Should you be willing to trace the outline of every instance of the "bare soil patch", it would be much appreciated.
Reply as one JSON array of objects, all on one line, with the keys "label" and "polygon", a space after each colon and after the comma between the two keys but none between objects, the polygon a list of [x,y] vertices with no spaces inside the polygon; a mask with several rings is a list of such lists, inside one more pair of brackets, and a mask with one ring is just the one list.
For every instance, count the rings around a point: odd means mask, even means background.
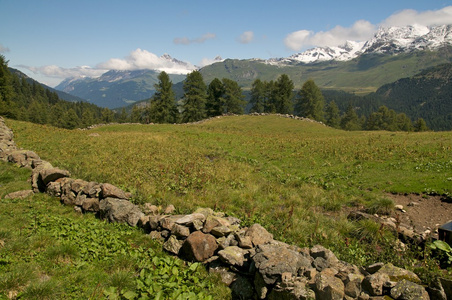
[{"label": "bare soil patch", "polygon": [[446,223],[452,221],[452,203],[446,201],[446,198],[442,196],[435,196],[412,194],[405,195],[401,194],[387,194],[393,200],[396,205],[402,205],[405,212],[395,210],[394,217],[399,219],[401,223],[412,226],[416,231],[421,232],[428,230],[431,230],[433,237],[437,238],[437,228]]}]

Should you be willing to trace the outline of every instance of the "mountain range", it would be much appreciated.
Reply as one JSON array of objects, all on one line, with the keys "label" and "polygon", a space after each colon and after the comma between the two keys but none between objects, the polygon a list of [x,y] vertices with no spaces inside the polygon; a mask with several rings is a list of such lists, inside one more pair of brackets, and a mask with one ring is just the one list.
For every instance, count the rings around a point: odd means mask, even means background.
[{"label": "mountain range", "polygon": [[[372,38],[365,42],[347,41],[344,45],[336,47],[318,47],[284,58],[260,59],[217,59],[217,62],[199,69],[207,83],[216,78],[227,78],[237,81],[244,90],[249,89],[256,78],[269,81],[275,80],[282,74],[287,74],[294,82],[296,88],[300,88],[306,80],[312,79],[323,89],[343,90],[357,94],[367,94],[375,91],[381,86],[403,78],[413,76],[425,69],[452,61],[452,25],[432,26],[434,27],[416,26],[380,28]],[[111,70],[97,78],[68,78],[55,88],[84,99],[97,105],[112,108],[122,107],[143,99],[149,99],[154,92],[154,84],[158,82],[157,76],[161,70],[141,70],[127,71]],[[177,69],[177,74],[169,75],[174,84],[180,85],[184,78],[183,69],[186,73],[194,69],[193,65],[177,60],[166,54],[163,58],[171,63],[173,68]],[[167,73],[172,72],[168,68]]]}]

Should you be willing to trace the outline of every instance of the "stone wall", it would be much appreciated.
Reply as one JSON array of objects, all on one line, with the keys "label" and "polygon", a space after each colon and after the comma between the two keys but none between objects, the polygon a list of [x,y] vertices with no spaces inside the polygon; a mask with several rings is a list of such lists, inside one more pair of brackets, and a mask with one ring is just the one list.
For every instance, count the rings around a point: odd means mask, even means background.
[{"label": "stone wall", "polygon": [[0,159],[32,170],[31,183],[31,190],[12,193],[6,197],[27,197],[31,194],[41,192],[59,198],[62,204],[73,206],[78,213],[94,213],[103,219],[141,227],[151,238],[159,240],[165,250],[186,260],[203,262],[209,272],[218,273],[224,283],[231,288],[234,299],[385,299],[389,296],[395,299],[447,299],[447,281],[437,282],[434,286],[424,287],[417,275],[410,271],[396,267],[390,264],[376,263],[366,267],[361,267],[341,261],[329,250],[320,245],[309,248],[301,248],[272,239],[273,235],[259,224],[243,227],[240,220],[209,208],[200,208],[188,215],[174,214],[175,208],[171,205],[163,210],[149,203],[139,207],[131,202],[132,195],[108,183],[100,183],[71,178],[69,171],[60,169],[43,160],[34,152],[20,149],[15,145],[12,132],[0,116]]}]

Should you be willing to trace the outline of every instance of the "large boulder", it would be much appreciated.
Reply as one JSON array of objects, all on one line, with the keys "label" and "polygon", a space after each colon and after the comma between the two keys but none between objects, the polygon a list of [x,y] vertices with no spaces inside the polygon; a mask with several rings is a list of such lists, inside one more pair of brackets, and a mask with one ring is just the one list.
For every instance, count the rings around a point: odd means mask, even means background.
[{"label": "large boulder", "polygon": [[39,173],[40,180],[45,186],[50,182],[55,181],[61,178],[68,177],[70,177],[70,172],[66,170],[64,170],[57,168],[43,168]]},{"label": "large boulder", "polygon": [[247,231],[245,232],[245,236],[247,236],[250,238],[253,245],[256,246],[268,243],[272,241],[274,236],[270,233],[263,227],[259,224],[253,224],[253,225],[249,227]]},{"label": "large boulder", "polygon": [[388,263],[379,269],[377,273],[383,273],[388,275],[391,281],[393,281],[397,282],[403,280],[401,279],[405,279],[415,283],[421,283],[421,281],[417,275],[413,272],[402,268],[397,267],[389,263]]},{"label": "large boulder", "polygon": [[218,247],[215,237],[209,234],[205,234],[200,231],[196,231],[191,234],[188,237],[184,242],[180,251],[181,256],[190,261],[195,261],[202,262],[208,259],[213,256]]},{"label": "large boulder", "polygon": [[430,300],[429,296],[425,289],[421,286],[405,279],[400,281],[391,289],[390,294],[393,299],[414,300]]},{"label": "large boulder", "polygon": [[129,201],[123,199],[111,198],[107,198],[100,201],[99,206],[100,217],[108,219],[111,222],[123,223],[127,223],[132,226],[136,226],[141,217],[144,215],[137,205],[135,205]]},{"label": "large boulder", "polygon": [[285,273],[289,273],[293,275],[297,274],[299,269],[303,267],[306,268],[311,266],[311,261],[307,257],[300,253],[289,249],[283,246],[269,244],[267,245],[259,245],[256,249],[256,253],[252,259],[255,264],[257,270],[261,275],[266,284],[271,285],[281,278],[281,274]]}]

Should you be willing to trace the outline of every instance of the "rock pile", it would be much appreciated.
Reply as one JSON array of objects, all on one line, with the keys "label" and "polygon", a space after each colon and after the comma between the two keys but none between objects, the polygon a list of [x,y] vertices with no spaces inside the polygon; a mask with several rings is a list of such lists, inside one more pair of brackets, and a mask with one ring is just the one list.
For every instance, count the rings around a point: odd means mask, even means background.
[{"label": "rock pile", "polygon": [[[329,250],[320,245],[310,248],[301,248],[272,239],[273,235],[259,224],[242,228],[240,220],[208,208],[200,208],[188,215],[174,214],[174,206],[168,206],[162,214],[157,207],[148,203],[141,208],[130,201],[132,195],[108,183],[91,182],[71,178],[68,171],[53,167],[50,163],[42,160],[33,152],[18,149],[14,143],[12,133],[0,117],[0,159],[32,169],[32,191],[43,192],[59,198],[62,203],[73,206],[77,212],[91,212],[111,222],[127,223],[131,226],[139,226],[153,238],[161,241],[165,250],[186,260],[204,262],[209,272],[218,273],[226,284],[230,286],[234,299],[384,299],[385,295],[397,299],[430,299],[427,289],[434,299],[448,299],[440,282],[436,286],[425,289],[417,275],[410,271],[387,264],[378,263],[367,267],[360,267],[341,261]],[[9,197],[26,197],[31,191],[15,195],[10,194]]]}]

